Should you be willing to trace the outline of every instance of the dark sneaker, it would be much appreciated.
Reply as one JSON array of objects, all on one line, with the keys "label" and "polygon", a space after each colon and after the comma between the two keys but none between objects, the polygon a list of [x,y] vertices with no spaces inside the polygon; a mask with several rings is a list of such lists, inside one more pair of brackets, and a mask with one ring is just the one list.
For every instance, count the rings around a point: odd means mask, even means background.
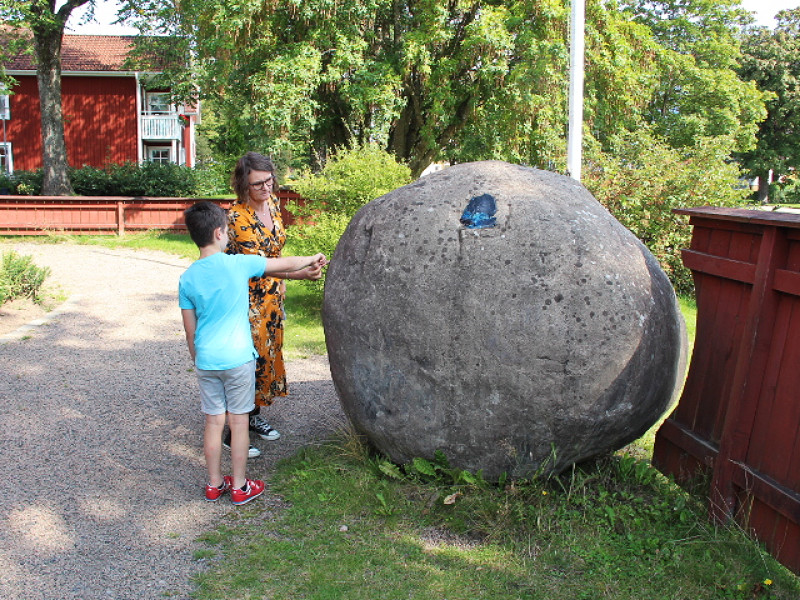
[{"label": "dark sneaker", "polygon": [[232,478],[229,476],[223,476],[223,483],[218,487],[207,484],[205,490],[205,496],[207,501],[216,501],[226,492],[230,490],[232,483]]},{"label": "dark sneaker", "polygon": [[280,438],[280,433],[276,430],[270,427],[269,423],[260,415],[250,416],[249,425],[249,429],[261,437],[262,439],[271,441]]},{"label": "dark sneaker", "polygon": [[242,505],[247,503],[254,499],[263,493],[264,489],[264,482],[260,480],[254,480],[246,479],[245,489],[235,488],[231,489],[231,500],[234,505]]},{"label": "dark sneaker", "polygon": [[[248,451],[248,458],[255,458],[261,456],[261,451],[257,448],[251,444]],[[230,450],[230,445],[231,435],[229,430],[227,430],[223,439],[222,446],[228,450]]]}]

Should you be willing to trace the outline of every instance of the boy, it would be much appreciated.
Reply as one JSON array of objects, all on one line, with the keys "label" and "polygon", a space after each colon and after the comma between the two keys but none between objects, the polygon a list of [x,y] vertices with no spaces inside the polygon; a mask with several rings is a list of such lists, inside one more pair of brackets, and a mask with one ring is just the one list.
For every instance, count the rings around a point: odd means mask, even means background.
[{"label": "boy", "polygon": [[[189,352],[196,366],[202,409],[206,416],[204,448],[208,477],[205,493],[207,501],[216,501],[229,489],[233,505],[246,504],[264,491],[264,481],[247,479],[245,475],[249,444],[249,412],[254,409],[256,351],[253,345],[248,316],[250,278],[280,271],[296,271],[311,265],[322,268],[327,262],[324,255],[267,259],[257,255],[229,255],[224,252],[228,242],[226,212],[213,202],[201,201],[188,208],[184,213],[186,225],[192,239],[199,248],[200,256],[179,278],[179,300]],[[221,443],[227,413],[231,436],[231,459],[233,475],[223,477],[221,471]]]}]

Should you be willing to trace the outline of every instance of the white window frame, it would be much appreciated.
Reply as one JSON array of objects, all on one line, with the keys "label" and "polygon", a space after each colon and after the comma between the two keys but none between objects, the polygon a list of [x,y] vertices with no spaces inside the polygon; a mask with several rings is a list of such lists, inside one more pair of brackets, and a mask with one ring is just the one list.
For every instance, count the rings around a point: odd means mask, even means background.
[{"label": "white window frame", "polygon": [[0,120],[10,120],[10,97],[8,93],[8,87],[4,84],[0,83]]},{"label": "white window frame", "polygon": [[154,153],[166,151],[167,153],[167,164],[175,162],[171,146],[163,145],[148,145],[146,150],[147,154],[146,161],[151,162],[165,164],[160,157],[158,160],[154,160]]},{"label": "white window frame", "polygon": [[146,92],[145,96],[146,114],[152,114],[156,115],[161,114],[170,114],[175,112],[169,101],[169,93],[165,92]]},{"label": "white window frame", "polygon": [[0,171],[10,175],[14,173],[13,162],[13,150],[11,142],[0,142],[0,148],[5,151],[0,159]]}]

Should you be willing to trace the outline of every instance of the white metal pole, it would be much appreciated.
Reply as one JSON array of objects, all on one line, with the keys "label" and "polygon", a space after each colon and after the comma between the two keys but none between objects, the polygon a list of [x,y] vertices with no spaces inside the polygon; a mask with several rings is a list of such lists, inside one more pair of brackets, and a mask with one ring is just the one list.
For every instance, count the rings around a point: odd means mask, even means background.
[{"label": "white metal pole", "polygon": [[580,181],[581,177],[582,135],[583,113],[584,63],[584,32],[585,10],[584,0],[572,0],[571,12],[570,45],[570,72],[569,95],[569,124],[567,148],[567,166],[568,174],[573,178]]}]

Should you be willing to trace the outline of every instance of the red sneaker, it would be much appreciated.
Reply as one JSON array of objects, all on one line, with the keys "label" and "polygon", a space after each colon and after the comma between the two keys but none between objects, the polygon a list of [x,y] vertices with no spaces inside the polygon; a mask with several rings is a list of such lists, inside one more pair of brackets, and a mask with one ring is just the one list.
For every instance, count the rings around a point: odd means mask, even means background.
[{"label": "red sneaker", "polygon": [[205,496],[207,501],[216,501],[226,492],[230,490],[232,483],[232,477],[228,476],[224,476],[222,485],[218,487],[207,484],[205,490]]},{"label": "red sneaker", "polygon": [[260,495],[261,495],[265,487],[264,482],[260,480],[256,480],[246,479],[245,491],[239,488],[233,488],[231,491],[231,500],[234,505],[239,505],[246,504]]}]

